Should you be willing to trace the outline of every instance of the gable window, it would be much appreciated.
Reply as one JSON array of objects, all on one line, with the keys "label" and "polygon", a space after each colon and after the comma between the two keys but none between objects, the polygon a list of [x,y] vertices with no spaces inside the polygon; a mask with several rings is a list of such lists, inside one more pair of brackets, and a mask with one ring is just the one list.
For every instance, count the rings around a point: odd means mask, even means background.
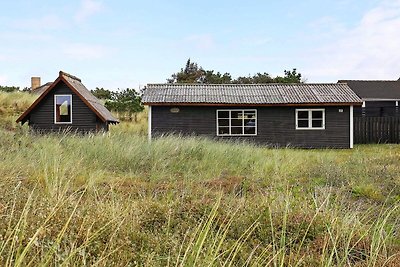
[{"label": "gable window", "polygon": [[236,136],[257,135],[257,111],[254,109],[245,109],[243,110],[235,109],[229,110],[217,110],[217,136]]},{"label": "gable window", "polygon": [[325,129],[325,109],[296,109],[296,129],[300,130],[303,129]]},{"label": "gable window", "polygon": [[72,95],[55,95],[54,102],[55,100],[55,108],[54,113],[55,119],[55,123],[60,124],[65,124],[72,123]]}]

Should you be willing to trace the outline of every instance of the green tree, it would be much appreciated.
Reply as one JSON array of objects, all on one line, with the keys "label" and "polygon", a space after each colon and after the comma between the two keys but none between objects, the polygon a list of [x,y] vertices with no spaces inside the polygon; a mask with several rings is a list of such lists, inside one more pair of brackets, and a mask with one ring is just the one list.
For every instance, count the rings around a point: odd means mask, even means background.
[{"label": "green tree", "polygon": [[237,84],[256,84],[273,83],[274,81],[274,80],[268,73],[264,72],[265,73],[258,73],[252,76],[241,76],[236,79],[232,81],[232,83]]},{"label": "green tree", "polygon": [[111,94],[113,93],[109,90],[102,88],[100,88],[96,87],[95,90],[91,90],[92,94],[98,98],[101,99],[111,99]]},{"label": "green tree", "polygon": [[177,73],[171,74],[171,78],[167,79],[168,83],[202,83],[204,79],[205,73],[205,72],[202,67],[199,67],[197,63],[193,62],[191,62],[190,58],[189,58],[186,63],[185,68],[181,68],[181,71]]},{"label": "green tree", "polygon": [[296,68],[294,68],[290,71],[284,69],[284,77],[278,76],[274,78],[270,76],[267,72],[261,73],[257,73],[253,75],[243,76],[233,79],[230,73],[226,72],[222,74],[213,70],[205,70],[196,63],[191,61],[189,57],[186,63],[185,67],[178,72],[171,75],[171,78],[167,79],[168,83],[194,83],[217,84],[255,84],[278,83],[302,83],[302,77],[301,73],[298,73]]},{"label": "green tree", "polygon": [[205,73],[202,83],[211,84],[229,84],[232,82],[232,78],[230,74],[228,73],[221,74],[220,72],[214,73],[214,71],[212,70],[206,70]]},{"label": "green tree", "polygon": [[273,82],[280,83],[300,83],[303,81],[301,80],[302,76],[301,73],[297,73],[297,69],[293,67],[292,71],[290,71],[284,70],[284,77],[277,76],[274,80],[276,80]]},{"label": "green tree", "polygon": [[12,86],[1,86],[0,84],[0,91],[7,92],[12,92],[20,90],[20,87]]},{"label": "green tree", "polygon": [[138,113],[144,110],[144,108],[141,102],[141,97],[138,92],[134,89],[127,88],[126,90],[115,92],[111,92],[111,96],[109,100],[106,101],[105,105],[109,110],[114,111],[118,113],[121,119],[127,119],[132,121],[132,116],[137,123],[137,113]]}]

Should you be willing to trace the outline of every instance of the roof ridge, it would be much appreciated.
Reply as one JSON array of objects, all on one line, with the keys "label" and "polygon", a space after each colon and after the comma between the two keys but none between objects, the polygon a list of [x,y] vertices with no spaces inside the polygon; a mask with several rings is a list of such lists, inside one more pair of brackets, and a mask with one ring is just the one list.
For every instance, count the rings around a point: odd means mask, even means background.
[{"label": "roof ridge", "polygon": [[71,79],[76,80],[80,82],[81,82],[81,79],[75,76],[65,72],[61,71],[59,73],[60,78],[61,76],[65,76],[71,78]]},{"label": "roof ridge", "polygon": [[292,85],[290,86],[297,85],[303,86],[314,85],[330,85],[345,84],[345,82],[340,81],[336,83],[332,82],[322,83],[258,83],[250,84],[252,83],[242,84],[217,84],[197,83],[150,83],[146,85],[148,86],[253,86],[274,85]]},{"label": "roof ridge", "polygon": [[399,80],[338,80],[338,83],[353,82],[400,82],[400,78]]}]

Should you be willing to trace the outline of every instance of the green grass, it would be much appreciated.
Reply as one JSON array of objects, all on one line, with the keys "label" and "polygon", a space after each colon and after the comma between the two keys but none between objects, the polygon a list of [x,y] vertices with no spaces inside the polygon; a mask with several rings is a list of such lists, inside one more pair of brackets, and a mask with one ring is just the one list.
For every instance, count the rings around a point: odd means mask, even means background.
[{"label": "green grass", "polygon": [[[25,127],[3,127],[0,131],[0,265],[5,266],[113,266],[367,266],[396,266],[400,260],[400,210],[400,145],[369,145],[357,146],[352,150],[325,150],[269,149],[243,143],[227,143],[198,138],[184,138],[169,136],[147,143],[145,114],[140,114],[138,124],[124,123],[112,128],[111,133],[85,136],[65,135],[30,135]],[[15,99],[0,104],[5,111],[1,121],[15,121],[24,100],[32,98],[23,94],[17,98],[0,94],[0,99]]]}]

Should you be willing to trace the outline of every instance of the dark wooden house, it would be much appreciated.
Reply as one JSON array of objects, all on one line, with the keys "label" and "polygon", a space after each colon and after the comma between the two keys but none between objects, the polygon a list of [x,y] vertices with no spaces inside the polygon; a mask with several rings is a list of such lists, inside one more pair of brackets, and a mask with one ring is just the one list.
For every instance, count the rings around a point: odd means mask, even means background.
[{"label": "dark wooden house", "polygon": [[355,143],[400,143],[400,112],[399,108],[400,96],[400,80],[340,80],[339,83],[345,83],[362,99],[363,103],[361,107],[356,107],[354,110],[354,139]]},{"label": "dark wooden house", "polygon": [[218,139],[233,139],[246,140],[262,144],[276,146],[289,146],[307,148],[353,148],[353,106],[361,106],[362,100],[345,84],[248,84],[244,85],[202,84],[149,84],[144,92],[143,103],[149,106],[149,137],[174,133],[184,135],[192,135],[205,136]]},{"label": "dark wooden house", "polygon": [[82,83],[80,79],[64,72],[60,71],[59,76],[54,82],[48,85],[32,105],[17,119],[17,123],[21,122],[23,124],[27,122],[32,130],[42,132],[57,132],[66,130],[69,131],[85,132],[108,131],[109,125],[118,123],[118,121],[86,87]]},{"label": "dark wooden house", "polygon": [[390,81],[382,80],[340,80],[339,83],[345,83],[362,99],[363,103],[362,107],[358,107],[354,109],[354,116],[357,117],[365,116],[368,117],[387,117],[400,116],[399,110],[400,94],[400,80],[388,80]]}]

